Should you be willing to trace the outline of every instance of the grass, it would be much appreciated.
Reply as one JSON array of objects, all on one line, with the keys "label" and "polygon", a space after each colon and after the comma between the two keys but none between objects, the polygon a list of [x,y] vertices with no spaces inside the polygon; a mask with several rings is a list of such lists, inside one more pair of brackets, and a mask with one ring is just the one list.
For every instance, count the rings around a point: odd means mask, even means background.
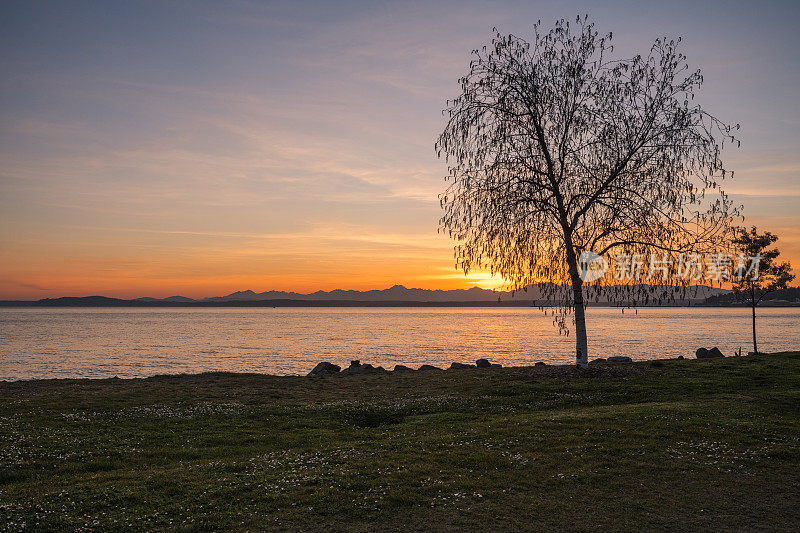
[{"label": "grass", "polygon": [[161,376],[137,380],[61,380],[0,383],[0,525],[7,530],[176,529],[185,531],[250,529],[347,531],[526,530],[798,530],[800,518],[800,352],[734,358],[599,365],[584,371],[563,367],[415,372],[407,374],[309,378],[217,373],[188,376]]}]

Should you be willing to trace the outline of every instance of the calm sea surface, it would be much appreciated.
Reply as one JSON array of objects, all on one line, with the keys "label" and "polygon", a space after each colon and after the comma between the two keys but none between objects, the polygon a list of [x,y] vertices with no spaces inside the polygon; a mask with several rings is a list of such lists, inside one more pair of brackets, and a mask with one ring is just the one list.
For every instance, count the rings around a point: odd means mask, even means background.
[{"label": "calm sea surface", "polygon": [[[482,356],[505,365],[527,365],[539,361],[557,364],[574,361],[574,338],[559,336],[550,319],[535,308],[266,308],[8,309],[0,309],[0,380],[90,377],[140,377],[158,374],[193,373],[215,370],[280,374],[306,374],[318,361],[329,361],[346,366],[352,358],[389,368],[396,364],[448,366],[451,361],[473,362]],[[591,358],[625,354],[636,360],[693,355],[696,348],[717,346],[728,356],[736,349],[751,350],[750,319],[747,309],[703,308],[649,308],[621,313],[619,309],[589,308],[587,320]],[[800,308],[767,308],[759,310],[759,346],[762,351],[800,350]]]}]

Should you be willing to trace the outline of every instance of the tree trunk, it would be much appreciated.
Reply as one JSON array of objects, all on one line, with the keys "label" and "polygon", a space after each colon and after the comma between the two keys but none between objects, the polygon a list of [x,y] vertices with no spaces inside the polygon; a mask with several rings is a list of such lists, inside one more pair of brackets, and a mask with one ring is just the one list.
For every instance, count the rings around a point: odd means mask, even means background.
[{"label": "tree trunk", "polygon": [[757,342],[756,335],[756,305],[753,300],[751,310],[752,308],[752,326],[753,342],[754,354],[758,354]]},{"label": "tree trunk", "polygon": [[754,354],[758,354],[756,335],[756,308],[757,302],[755,296],[755,287],[751,282],[750,287],[750,291],[751,301],[750,299],[752,314],[752,324],[753,342]]},{"label": "tree trunk", "polygon": [[585,321],[585,310],[581,279],[577,277],[577,281],[573,278],[573,293],[575,320],[576,354],[576,364],[584,368],[588,366],[588,345]]},{"label": "tree trunk", "polygon": [[584,368],[588,366],[588,346],[585,322],[585,309],[583,293],[583,281],[580,276],[578,265],[578,258],[573,248],[572,244],[571,235],[565,230],[566,257],[569,275],[572,283],[573,295],[573,309],[575,318],[576,362],[577,365]]},{"label": "tree trunk", "polygon": [[588,346],[585,322],[585,309],[583,293],[583,281],[580,276],[578,268],[577,259],[574,253],[567,252],[568,267],[573,289],[573,307],[575,319],[576,359],[577,365],[584,368],[588,366]]}]

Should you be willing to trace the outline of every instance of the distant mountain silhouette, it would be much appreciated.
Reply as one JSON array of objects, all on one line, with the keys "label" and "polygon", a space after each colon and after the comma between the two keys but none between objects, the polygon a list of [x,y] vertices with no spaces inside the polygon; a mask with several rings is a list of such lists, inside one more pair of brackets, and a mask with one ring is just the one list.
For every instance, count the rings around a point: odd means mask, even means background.
[{"label": "distant mountain silhouette", "polygon": [[[425,305],[440,306],[477,305],[483,306],[500,305],[530,305],[547,304],[538,286],[530,286],[525,290],[515,291],[498,291],[473,287],[469,289],[439,290],[408,288],[402,285],[395,285],[387,289],[362,291],[337,289],[330,291],[318,291],[306,294],[274,290],[257,293],[251,290],[238,291],[224,296],[196,299],[177,295],[164,298],[142,297],[131,300],[98,296],[47,298],[36,301],[0,301],[0,305],[8,306],[121,307],[168,306],[311,306],[315,305],[330,306],[379,306],[383,305],[402,306]],[[731,291],[699,285],[687,288],[678,301],[666,301],[665,305],[691,305],[704,303],[714,305],[729,305],[726,299],[718,299]],[[591,288],[587,288],[587,299],[591,305],[611,305],[605,295],[595,296]],[[652,295],[658,292],[657,286],[640,285],[642,294],[648,293]],[[639,299],[639,305],[661,305],[652,298],[648,300]]]},{"label": "distant mountain silhouette", "polygon": [[[382,301],[401,302],[471,302],[510,301],[524,301],[539,300],[543,298],[542,293],[536,285],[528,286],[526,290],[514,291],[498,291],[476,287],[468,289],[439,290],[408,288],[399,284],[386,289],[362,291],[337,289],[330,291],[318,291],[308,294],[280,291],[269,291],[258,293],[251,290],[239,291],[225,296],[206,298],[201,301],[216,302],[273,300],[321,301],[367,301],[378,302]],[[709,296],[727,293],[727,290],[700,285],[690,288],[686,298],[692,300],[703,300]],[[597,301],[607,301],[607,298],[601,297]]]},{"label": "distant mountain silhouette", "polygon": [[[284,299],[306,301],[312,300],[339,301],[416,301],[439,302],[474,301],[495,301],[499,298],[504,299],[530,300],[536,298],[529,292],[518,292],[512,297],[511,292],[496,291],[474,287],[469,289],[439,290],[408,288],[401,285],[395,285],[387,289],[362,291],[337,289],[329,291],[318,291],[306,294],[282,291],[267,291],[260,293],[256,293],[252,290],[238,291],[225,296],[207,298],[203,301],[240,301],[279,300]],[[540,292],[534,287],[537,297]]]},{"label": "distant mountain silhouette", "polygon": [[134,300],[139,301],[165,302],[192,302],[197,300],[188,297],[176,295],[172,296],[163,298],[143,297],[137,298]]},{"label": "distant mountain silhouette", "polygon": [[96,296],[76,297],[70,297],[48,298],[38,300],[38,304],[46,306],[101,306],[105,305],[114,306],[124,304],[130,300],[121,299],[95,295]]},{"label": "distant mountain silhouette", "polygon": [[[795,305],[800,303],[800,287],[788,287],[765,295],[761,305]],[[709,305],[745,305],[741,300],[737,300],[736,296],[732,291],[727,293],[710,296],[705,303]]]}]

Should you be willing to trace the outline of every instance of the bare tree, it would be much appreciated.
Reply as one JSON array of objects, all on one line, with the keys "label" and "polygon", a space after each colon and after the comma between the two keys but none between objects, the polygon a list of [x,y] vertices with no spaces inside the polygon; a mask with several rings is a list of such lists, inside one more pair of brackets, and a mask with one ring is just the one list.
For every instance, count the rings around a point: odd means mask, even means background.
[{"label": "bare tree", "polygon": [[737,262],[736,275],[736,280],[733,286],[735,297],[751,307],[752,315],[753,353],[758,354],[756,331],[756,308],[767,294],[785,288],[795,277],[791,272],[791,266],[789,262],[780,263],[776,262],[781,252],[776,248],[768,249],[772,244],[778,240],[777,236],[769,232],[761,234],[757,232],[757,228],[753,226],[749,231],[745,228],[739,228],[734,243],[740,253],[740,258]]},{"label": "bare tree", "polygon": [[[586,303],[580,262],[581,252],[643,254],[657,251],[672,254],[709,249],[724,242],[732,217],[738,215],[718,185],[727,176],[720,157],[724,141],[739,143],[731,134],[732,129],[692,102],[703,80],[700,71],[689,71],[684,56],[677,51],[678,41],[657,38],[647,56],[611,60],[611,33],[601,37],[586,17],[578,17],[573,25],[562,19],[546,34],[540,34],[540,23],[534,25],[534,38],[530,43],[517,36],[496,33],[490,45],[474,51],[468,74],[460,79],[461,93],[444,111],[448,121],[436,144],[437,155],[448,161],[450,186],[439,198],[444,212],[440,228],[459,242],[455,249],[456,267],[465,270],[486,269],[505,278],[514,290],[535,284],[561,302],[556,325],[568,332],[564,317],[574,312],[577,363],[584,367],[589,360],[584,314]],[[714,189],[715,199],[705,194]]]}]

